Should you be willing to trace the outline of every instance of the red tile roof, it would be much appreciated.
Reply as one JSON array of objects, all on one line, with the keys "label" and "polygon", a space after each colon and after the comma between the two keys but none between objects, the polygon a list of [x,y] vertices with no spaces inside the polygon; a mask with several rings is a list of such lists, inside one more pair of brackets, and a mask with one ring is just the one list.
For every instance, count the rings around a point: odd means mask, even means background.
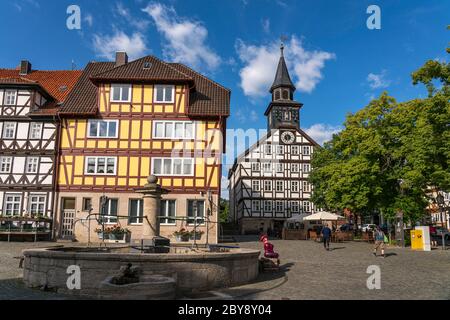
[{"label": "red tile roof", "polygon": [[63,70],[48,71],[34,70],[26,75],[20,75],[20,70],[14,69],[0,69],[0,84],[38,84],[58,102],[63,102],[74,86],[83,72],[78,70],[73,71]]},{"label": "red tile roof", "polygon": [[88,64],[79,80],[66,100],[60,110],[60,114],[73,115],[94,115],[98,112],[97,89],[95,83],[108,82],[145,82],[152,83],[164,81],[169,83],[174,82],[191,84],[192,89],[187,114],[191,116],[229,116],[230,112],[230,91],[217,83],[209,79],[197,72],[182,64],[176,63],[166,63],[153,56],[147,56],[121,66],[116,67],[114,62],[93,62]]},{"label": "red tile roof", "polygon": [[188,110],[188,115],[225,116],[230,116],[230,97],[231,91],[214,81],[188,67],[183,64],[177,63],[170,63],[171,66],[193,78],[195,83],[195,91],[190,94],[190,98]]},{"label": "red tile roof", "polygon": [[193,79],[189,76],[157,58],[153,56],[147,56],[120,66],[118,66],[104,72],[92,76],[92,80],[97,81],[105,80],[120,81],[124,80],[143,81],[157,80],[160,81],[192,81]]},{"label": "red tile roof", "polygon": [[78,81],[60,109],[60,114],[80,115],[87,114],[97,114],[97,88],[90,79],[90,77],[96,74],[105,72],[114,68],[115,62],[90,62],[86,67]]}]

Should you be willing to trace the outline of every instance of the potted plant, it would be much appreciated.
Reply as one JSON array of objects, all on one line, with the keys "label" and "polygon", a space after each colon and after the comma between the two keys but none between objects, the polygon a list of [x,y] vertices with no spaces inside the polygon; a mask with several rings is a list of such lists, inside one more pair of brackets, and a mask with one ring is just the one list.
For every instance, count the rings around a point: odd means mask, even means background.
[{"label": "potted plant", "polygon": [[121,227],[117,225],[114,226],[109,228],[108,229],[108,235],[110,240],[123,240],[125,235],[129,233],[129,230]]},{"label": "potted plant", "polygon": [[201,240],[201,238],[204,233],[204,231],[198,230],[194,231],[193,229],[190,233],[189,231],[189,239],[192,240]]},{"label": "potted plant", "polygon": [[95,231],[97,234],[99,239],[102,240],[107,240],[108,238],[108,234],[106,232],[106,227],[105,229],[105,233],[103,233],[102,228],[96,228]]},{"label": "potted plant", "polygon": [[178,231],[175,231],[173,234],[178,242],[185,242],[189,241],[190,233],[186,229],[182,228]]}]

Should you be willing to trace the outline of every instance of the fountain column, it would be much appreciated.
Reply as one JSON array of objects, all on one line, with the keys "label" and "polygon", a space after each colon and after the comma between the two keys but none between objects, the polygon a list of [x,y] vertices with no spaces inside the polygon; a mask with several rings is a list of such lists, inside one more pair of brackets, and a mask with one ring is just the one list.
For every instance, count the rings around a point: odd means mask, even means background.
[{"label": "fountain column", "polygon": [[160,215],[160,208],[161,198],[162,194],[167,192],[158,184],[157,185],[158,179],[156,176],[152,175],[147,178],[148,183],[141,189],[135,191],[142,194],[143,194],[143,216],[142,239],[151,239],[155,237],[160,235],[160,224],[158,216]]}]

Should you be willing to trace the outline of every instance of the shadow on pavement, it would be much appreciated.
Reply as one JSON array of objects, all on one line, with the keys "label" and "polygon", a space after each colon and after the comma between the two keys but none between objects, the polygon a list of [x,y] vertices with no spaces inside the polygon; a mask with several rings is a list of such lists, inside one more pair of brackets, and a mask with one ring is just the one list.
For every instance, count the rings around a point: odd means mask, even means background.
[{"label": "shadow on pavement", "polygon": [[386,258],[392,256],[397,256],[397,254],[395,253],[386,253],[385,256]]},{"label": "shadow on pavement", "polygon": [[330,250],[328,251],[341,250],[339,249],[344,249],[347,247],[333,247],[328,249]]}]

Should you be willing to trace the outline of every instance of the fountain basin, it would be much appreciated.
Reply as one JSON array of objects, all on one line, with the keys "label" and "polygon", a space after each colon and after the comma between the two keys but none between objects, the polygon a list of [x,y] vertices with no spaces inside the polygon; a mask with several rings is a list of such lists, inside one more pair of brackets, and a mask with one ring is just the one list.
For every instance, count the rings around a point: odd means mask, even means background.
[{"label": "fountain basin", "polygon": [[116,300],[154,300],[158,299],[168,300],[176,298],[176,281],[172,278],[155,275],[153,276],[142,276],[139,282],[130,284],[118,285],[111,283],[113,277],[108,277],[100,284],[98,297],[99,299]]},{"label": "fountain basin", "polygon": [[[31,288],[48,288],[62,293],[83,296],[98,297],[101,286],[107,278],[116,273],[120,267],[129,263],[140,268],[145,276],[159,275],[175,279],[177,296],[186,293],[247,284],[258,277],[258,259],[260,252],[256,250],[244,249],[232,249],[228,252],[214,252],[202,251],[186,253],[171,249],[171,253],[159,254],[151,254],[131,252],[129,247],[99,248],[61,247],[63,248],[30,249],[23,251],[24,259],[24,271],[23,276],[25,284]],[[70,275],[67,272],[67,268],[74,265],[79,266],[80,272],[81,288],[69,290],[66,283]]]}]

